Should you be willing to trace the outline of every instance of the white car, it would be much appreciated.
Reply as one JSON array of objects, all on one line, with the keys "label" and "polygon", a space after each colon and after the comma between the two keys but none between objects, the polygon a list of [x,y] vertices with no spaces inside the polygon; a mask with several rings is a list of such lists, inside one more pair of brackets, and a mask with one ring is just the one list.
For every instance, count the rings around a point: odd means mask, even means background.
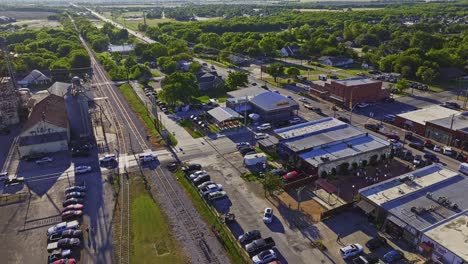
[{"label": "white car", "polygon": [[200,176],[203,176],[208,175],[207,171],[203,170],[199,170],[201,171],[197,171],[189,175],[190,179],[193,180]]},{"label": "white car", "polygon": [[274,251],[275,250],[269,249],[271,250],[266,250],[261,252],[253,257],[252,258],[253,263],[258,264],[264,264],[269,263],[277,259],[276,254]]},{"label": "white car", "polygon": [[0,181],[4,181],[9,179],[9,176],[7,172],[3,172],[1,173],[0,174]]},{"label": "white car", "polygon": [[369,104],[365,103],[358,103],[356,106],[360,108],[365,108],[369,106]]},{"label": "white car", "polygon": [[152,154],[141,154],[139,157],[139,161],[142,162],[148,162],[152,161],[156,159],[156,156]]},{"label": "white car", "polygon": [[260,139],[265,139],[269,137],[269,135],[265,133],[255,133],[255,139],[259,140]]},{"label": "white car", "polygon": [[208,185],[202,189],[201,188],[200,193],[204,196],[210,193],[218,191],[222,191],[223,190],[223,186],[220,184],[212,184]]},{"label": "white car", "polygon": [[436,152],[441,152],[442,150],[440,146],[436,145],[435,144],[433,150]]},{"label": "white car", "polygon": [[200,190],[208,186],[208,185],[215,184],[216,184],[215,182],[210,180],[210,181],[205,182],[198,186],[199,191]]},{"label": "white car", "polygon": [[236,144],[236,148],[239,149],[243,147],[249,147],[252,145],[248,142],[241,142]]},{"label": "white car", "polygon": [[108,154],[110,155],[107,155],[100,159],[100,162],[106,162],[115,161],[116,159],[116,155],[112,154]]},{"label": "white car", "polygon": [[341,255],[343,259],[347,259],[347,258],[355,256],[363,252],[363,246],[359,244],[355,243],[357,244],[351,244],[344,247],[340,248],[340,255]]},{"label": "white car", "polygon": [[442,153],[445,155],[451,156],[452,154],[453,153],[451,148],[447,146],[444,146],[442,149]]},{"label": "white car", "polygon": [[299,98],[298,101],[305,103],[309,102],[308,101],[307,99],[302,97],[303,98]]},{"label": "white car", "polygon": [[38,160],[36,160],[36,164],[39,164],[51,162],[53,161],[53,158],[49,157],[44,157]]},{"label": "white car", "polygon": [[297,124],[301,122],[301,119],[298,117],[294,117],[296,118],[293,118],[290,120],[289,121],[290,124]]},{"label": "white car", "polygon": [[79,166],[75,167],[75,174],[79,174],[86,173],[92,171],[92,167],[90,166]]},{"label": "white car", "polygon": [[272,223],[273,217],[273,209],[271,208],[266,208],[264,211],[263,219],[264,223],[266,223],[267,224]]},{"label": "white car", "polygon": [[269,123],[265,123],[259,126],[257,126],[257,130],[262,131],[271,129],[271,125]]}]

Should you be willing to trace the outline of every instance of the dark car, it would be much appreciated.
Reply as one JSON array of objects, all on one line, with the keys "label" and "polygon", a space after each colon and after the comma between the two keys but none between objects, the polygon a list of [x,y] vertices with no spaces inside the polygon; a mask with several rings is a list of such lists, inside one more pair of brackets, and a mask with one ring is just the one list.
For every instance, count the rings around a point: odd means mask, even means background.
[{"label": "dark car", "polygon": [[83,213],[83,211],[81,210],[70,210],[62,213],[61,218],[62,216],[62,221],[66,221],[82,217]]},{"label": "dark car", "polygon": [[239,151],[243,156],[250,152],[256,151],[255,150],[255,148],[251,147],[245,147],[240,149],[239,150]]},{"label": "dark car", "polygon": [[7,186],[12,186],[22,184],[24,183],[24,177],[14,177],[16,178],[5,179],[4,181],[4,185]]},{"label": "dark car", "polygon": [[439,159],[436,154],[429,152],[427,153],[425,153],[423,157],[427,160],[431,161],[432,162],[439,162]]},{"label": "dark car", "polygon": [[65,207],[72,204],[83,204],[84,200],[79,198],[70,198],[72,199],[65,200],[62,205],[64,206],[62,207]]},{"label": "dark car", "polygon": [[212,179],[211,178],[209,175],[202,175],[204,176],[200,176],[194,179],[193,182],[196,185],[194,186],[198,186],[203,183]]},{"label": "dark car", "polygon": [[342,117],[338,117],[337,119],[345,123],[350,123],[350,120],[348,118]]},{"label": "dark car", "polygon": [[397,250],[391,250],[382,257],[384,258],[382,258],[385,263],[392,263],[396,261],[404,258],[404,254],[401,251]]},{"label": "dark car", "polygon": [[366,123],[364,126],[365,128],[375,132],[379,131],[380,127],[378,124],[372,123]]},{"label": "dark car", "polygon": [[375,255],[373,254],[369,254],[365,256],[359,256],[353,259],[352,262],[355,264],[375,264],[379,262],[379,258]]},{"label": "dark car", "polygon": [[166,167],[169,171],[173,172],[177,170],[179,166],[179,163],[175,162],[171,162],[167,164]]},{"label": "dark car", "polygon": [[62,232],[61,235],[64,238],[82,238],[83,236],[83,231],[81,230],[76,230],[70,229]]},{"label": "dark car", "polygon": [[182,170],[183,171],[185,172],[183,173],[189,173],[193,171],[196,171],[201,170],[202,167],[201,164],[197,164],[193,163],[194,164],[188,164],[188,165],[183,167]]},{"label": "dark car", "polygon": [[75,198],[84,198],[86,194],[87,193],[81,192],[70,192],[66,194],[66,199]]},{"label": "dark car", "polygon": [[64,239],[60,239],[57,243],[59,248],[65,248],[76,247],[80,246],[80,240],[77,238],[62,238]]},{"label": "dark car", "polygon": [[420,151],[424,150],[424,145],[420,143],[411,142],[410,144],[409,142],[409,146],[415,149],[422,150]]},{"label": "dark car", "polygon": [[388,134],[384,134],[387,138],[392,139],[399,141],[400,139],[400,137],[398,135],[394,134],[386,133]]},{"label": "dark car", "polygon": [[275,169],[271,170],[271,173],[278,176],[281,176],[287,173],[284,169],[278,168],[279,169]]},{"label": "dark car", "polygon": [[372,251],[377,249],[387,244],[387,240],[383,237],[379,236],[377,236],[367,241],[365,245],[369,248],[368,249]]},{"label": "dark car", "polygon": [[247,244],[253,241],[254,240],[259,239],[261,238],[261,234],[259,230],[252,230],[247,232],[242,235],[241,234],[238,238],[239,243],[243,244]]}]

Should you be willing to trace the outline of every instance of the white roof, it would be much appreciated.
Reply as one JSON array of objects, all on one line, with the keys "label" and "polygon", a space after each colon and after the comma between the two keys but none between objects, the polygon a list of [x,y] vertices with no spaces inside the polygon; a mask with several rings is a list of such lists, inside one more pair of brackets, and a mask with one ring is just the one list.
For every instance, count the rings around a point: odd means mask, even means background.
[{"label": "white roof", "polygon": [[425,235],[455,254],[461,258],[466,262],[468,262],[468,213],[466,210],[465,213],[460,215],[445,223],[426,232]]},{"label": "white roof", "polygon": [[436,105],[431,107],[421,109],[397,115],[398,116],[407,120],[420,124],[425,125],[426,122],[443,118],[446,118],[451,116],[455,114],[459,114],[459,111],[454,110],[444,107]]},{"label": "white roof", "polygon": [[27,83],[37,81],[50,81],[50,78],[48,77],[38,70],[33,70],[24,78],[19,82],[23,83]]}]

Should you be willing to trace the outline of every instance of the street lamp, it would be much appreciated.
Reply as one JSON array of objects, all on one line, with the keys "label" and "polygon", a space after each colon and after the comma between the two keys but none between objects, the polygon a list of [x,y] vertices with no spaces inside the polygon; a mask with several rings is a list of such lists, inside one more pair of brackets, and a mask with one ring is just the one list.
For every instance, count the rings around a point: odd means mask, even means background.
[{"label": "street lamp", "polygon": [[352,185],[352,192],[353,198],[352,196],[354,202],[355,198],[355,185]]}]

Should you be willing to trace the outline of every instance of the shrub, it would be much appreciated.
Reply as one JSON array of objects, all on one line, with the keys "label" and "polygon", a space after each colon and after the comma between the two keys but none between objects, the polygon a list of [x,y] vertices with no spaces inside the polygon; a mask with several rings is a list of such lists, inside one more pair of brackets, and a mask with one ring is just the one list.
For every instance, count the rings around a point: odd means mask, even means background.
[{"label": "shrub", "polygon": [[328,175],[326,171],[323,171],[321,174],[322,179],[323,178],[326,178]]},{"label": "shrub", "polygon": [[337,172],[336,168],[332,168],[331,171],[331,175],[334,176],[335,176]]},{"label": "shrub", "polygon": [[387,156],[386,158],[386,154],[381,154],[380,157],[381,161],[382,161],[386,160]]},{"label": "shrub", "polygon": [[369,161],[370,165],[375,165],[377,163],[378,155],[376,154],[372,156],[371,156]]},{"label": "shrub", "polygon": [[354,162],[353,161],[352,166],[353,170],[356,170],[358,167],[358,163]]},{"label": "shrub", "polygon": [[349,163],[345,163],[347,162],[340,164],[338,168],[338,172],[340,175],[344,175],[348,173],[349,165]]},{"label": "shrub", "polygon": [[361,164],[362,164],[362,167],[366,167],[368,163],[368,161],[367,160],[363,160]]}]

